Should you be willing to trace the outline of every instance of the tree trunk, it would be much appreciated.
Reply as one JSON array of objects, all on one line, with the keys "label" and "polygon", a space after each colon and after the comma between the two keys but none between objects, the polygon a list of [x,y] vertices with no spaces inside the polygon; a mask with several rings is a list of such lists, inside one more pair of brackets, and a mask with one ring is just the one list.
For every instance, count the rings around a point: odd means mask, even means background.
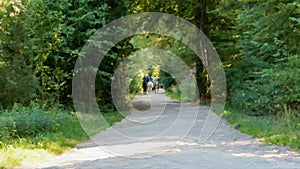
[{"label": "tree trunk", "polygon": [[[208,97],[207,93],[208,87],[206,80],[204,71],[205,69],[204,65],[205,65],[209,64],[208,59],[209,61],[209,55],[205,50],[205,44],[201,44],[201,40],[196,40],[197,46],[197,52],[202,54],[201,55],[202,61],[198,59],[196,61],[196,79],[198,87],[200,98],[200,99],[204,99]],[[209,27],[207,9],[208,11],[208,5],[207,0],[197,0],[200,5],[196,10],[195,8],[195,23],[198,28],[208,37],[209,35]],[[201,37],[201,35],[197,35],[196,37]]]}]

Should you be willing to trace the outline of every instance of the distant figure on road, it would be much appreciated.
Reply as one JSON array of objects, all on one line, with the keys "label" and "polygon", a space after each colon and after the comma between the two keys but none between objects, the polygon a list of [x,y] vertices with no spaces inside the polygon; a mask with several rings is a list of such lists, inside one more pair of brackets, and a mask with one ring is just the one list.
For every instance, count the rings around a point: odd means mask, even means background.
[{"label": "distant figure on road", "polygon": [[149,95],[153,89],[153,80],[151,75],[148,76],[147,85],[147,91]]},{"label": "distant figure on road", "polygon": [[147,82],[152,82],[153,84],[153,79],[151,75],[150,74],[147,78]]},{"label": "distant figure on road", "polygon": [[146,93],[147,89],[147,78],[144,74],[142,81],[143,80],[142,86],[143,88],[143,92]]}]

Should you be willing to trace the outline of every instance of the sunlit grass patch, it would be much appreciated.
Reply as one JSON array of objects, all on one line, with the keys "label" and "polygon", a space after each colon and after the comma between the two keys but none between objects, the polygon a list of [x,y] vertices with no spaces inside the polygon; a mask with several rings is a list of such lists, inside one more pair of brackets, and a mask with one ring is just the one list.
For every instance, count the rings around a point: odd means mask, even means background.
[{"label": "sunlit grass patch", "polygon": [[[83,141],[89,139],[89,137],[83,129],[75,113],[63,110],[58,112],[58,109],[46,110],[50,120],[56,120],[55,122],[51,122],[55,128],[49,128],[49,130],[43,130],[43,124],[39,123],[42,121],[37,121],[35,115],[42,118],[44,112],[38,109],[37,110],[36,114],[30,114],[31,110],[25,107],[24,112],[16,112],[16,115],[6,114],[11,112],[4,112],[0,113],[1,122],[0,135],[1,139],[0,144],[0,168],[10,168],[26,163],[37,163],[48,157],[58,155],[71,149]],[[109,125],[110,126],[124,118],[123,116],[115,112],[105,113],[102,115]],[[19,123],[21,125],[27,126],[27,131],[31,128],[36,129],[35,126],[37,126],[42,130],[38,130],[34,133],[30,133],[25,131],[21,131],[23,127],[18,127]],[[88,119],[90,124],[95,126],[98,122],[92,117]],[[94,135],[105,128],[97,128],[93,131]],[[24,134],[22,137],[17,134],[19,133]],[[45,125],[49,125],[51,123],[46,122]],[[18,117],[22,115],[22,119]],[[22,123],[19,122],[20,119]]]},{"label": "sunlit grass patch", "polygon": [[20,163],[32,164],[36,162],[40,162],[47,158],[53,157],[53,154],[52,154],[47,151],[43,149],[26,149],[12,146],[8,146],[8,147],[0,149],[0,168],[12,168],[16,166],[22,164]]},{"label": "sunlit grass patch", "polygon": [[227,109],[220,115],[224,118],[232,125],[237,129],[246,134],[248,134],[268,144],[275,144],[281,146],[288,146],[292,149],[296,151],[300,151],[300,129],[299,125],[300,119],[291,112],[286,112],[276,116],[248,116],[244,113],[231,109]]}]

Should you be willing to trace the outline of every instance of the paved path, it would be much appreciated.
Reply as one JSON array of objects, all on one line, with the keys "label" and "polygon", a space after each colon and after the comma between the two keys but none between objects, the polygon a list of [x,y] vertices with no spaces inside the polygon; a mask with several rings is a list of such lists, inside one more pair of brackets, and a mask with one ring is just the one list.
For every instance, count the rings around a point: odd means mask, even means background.
[{"label": "paved path", "polygon": [[[132,103],[135,109],[132,114],[121,122],[93,137],[91,141],[86,142],[79,145],[74,149],[60,156],[49,159],[45,162],[34,165],[29,165],[23,164],[22,168],[74,169],[137,169],[233,169],[300,169],[300,154],[292,151],[285,147],[269,146],[265,146],[248,136],[233,129],[223,120],[219,121],[220,119],[206,107],[201,107],[191,104],[174,101],[167,98],[164,94],[160,94],[142,95],[136,96]],[[207,120],[210,117],[211,121]]]}]

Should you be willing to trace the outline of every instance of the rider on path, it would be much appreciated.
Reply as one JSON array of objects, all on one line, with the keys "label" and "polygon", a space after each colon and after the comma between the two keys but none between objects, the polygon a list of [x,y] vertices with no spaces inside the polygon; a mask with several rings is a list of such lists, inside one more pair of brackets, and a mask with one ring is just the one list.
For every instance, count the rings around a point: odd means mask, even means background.
[{"label": "rider on path", "polygon": [[144,92],[146,92],[147,88],[147,78],[144,74],[142,81],[143,79],[143,85],[142,83],[143,91]]},{"label": "rider on path", "polygon": [[151,75],[149,75],[148,78],[148,82],[152,82],[153,84],[153,80]]}]

